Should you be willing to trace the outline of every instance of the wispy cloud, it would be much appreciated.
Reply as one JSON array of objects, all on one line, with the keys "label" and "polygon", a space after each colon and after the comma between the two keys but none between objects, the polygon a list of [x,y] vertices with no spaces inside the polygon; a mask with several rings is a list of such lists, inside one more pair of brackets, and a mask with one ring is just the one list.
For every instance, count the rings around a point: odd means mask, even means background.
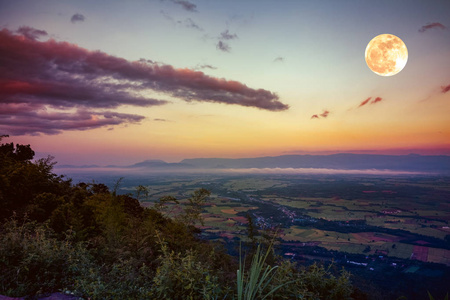
[{"label": "wispy cloud", "polygon": [[237,34],[231,34],[228,29],[222,32],[221,32],[218,38],[219,41],[218,42],[216,45],[216,49],[220,50],[224,52],[230,52],[231,50],[231,48],[228,42],[225,41],[228,41],[233,40],[238,38]]},{"label": "wispy cloud", "polygon": [[278,56],[280,57],[276,57],[273,61],[274,62],[283,62],[284,61],[284,57]]},{"label": "wispy cloud", "polygon": [[216,47],[217,49],[222,51],[225,52],[230,52],[231,50],[231,48],[228,43],[221,41],[219,41],[216,45]]},{"label": "wispy cloud", "polygon": [[372,100],[372,97],[370,97],[360,103],[358,107],[359,108],[367,104],[374,104],[379,102],[383,100],[384,99],[380,97],[376,97],[376,98]]},{"label": "wispy cloud", "polygon": [[85,20],[85,16],[79,13],[74,14],[71,18],[71,22],[73,23],[80,22],[84,22]]},{"label": "wispy cloud", "polygon": [[171,2],[180,6],[185,10],[188,11],[193,12],[197,12],[197,8],[196,4],[193,3],[185,0],[170,0]]},{"label": "wispy cloud", "polygon": [[161,10],[160,13],[168,20],[173,24],[176,25],[201,31],[203,31],[203,28],[196,23],[190,18],[188,18],[184,20],[176,20],[167,12],[163,10]]},{"label": "wispy cloud", "polygon": [[169,122],[169,120],[160,118],[154,118],[153,121],[162,122]]},{"label": "wispy cloud", "polygon": [[219,39],[224,40],[231,40],[236,39],[239,37],[235,34],[233,34],[229,33],[229,30],[226,30],[222,32],[221,31]]},{"label": "wispy cloud", "polygon": [[[189,69],[177,69],[172,66],[145,60],[131,62],[99,51],[90,51],[69,43],[52,40],[42,41],[35,40],[35,34],[30,37],[16,35],[4,28],[0,33],[0,99],[1,106],[0,121],[2,132],[14,134],[36,134],[40,133],[53,134],[65,130],[83,130],[103,126],[138,122],[144,118],[138,115],[120,114],[109,110],[125,105],[144,107],[167,104],[168,101],[155,99],[147,95],[152,91],[165,94],[189,102],[209,102],[231,104],[273,111],[287,110],[289,106],[281,102],[276,94],[264,89],[253,89],[240,82],[216,78],[206,75],[202,72]],[[82,117],[85,122],[75,122]]]},{"label": "wispy cloud", "polygon": [[370,101],[372,97],[367,98],[366,100],[362,101],[358,107],[361,107],[365,105]]},{"label": "wispy cloud", "polygon": [[322,114],[319,115],[324,118],[328,117],[328,116],[330,112],[328,110],[324,110]]},{"label": "wispy cloud", "polygon": [[[249,174],[330,174],[348,174],[371,175],[417,175],[430,174],[425,172],[416,171],[402,171],[388,170],[366,169],[337,169],[315,168],[244,168],[240,169],[236,168],[234,169],[218,169],[213,171],[219,173],[226,173]],[[213,172],[211,169],[204,170],[194,170],[200,172],[207,172],[205,171]]]},{"label": "wispy cloud", "polygon": [[442,93],[446,93],[450,91],[450,84],[446,86],[441,86],[441,89]]},{"label": "wispy cloud", "polygon": [[311,116],[311,120],[312,119],[327,118],[330,113],[330,111],[326,110],[322,110],[324,111],[320,114],[315,114]]},{"label": "wispy cloud", "polygon": [[430,29],[434,28],[447,29],[447,27],[442,24],[438,22],[432,22],[434,23],[429,23],[421,27],[418,31],[423,33],[424,32]]},{"label": "wispy cloud", "polygon": [[370,102],[370,104],[374,104],[383,100],[381,97],[376,97],[375,99]]},{"label": "wispy cloud", "polygon": [[175,21],[173,17],[167,12],[163,10],[160,10],[160,12],[163,16],[163,17],[172,22],[175,23]]},{"label": "wispy cloud", "polygon": [[21,26],[16,32],[24,36],[28,39],[32,40],[36,40],[42,37],[44,37],[48,35],[48,34],[46,31],[42,30],[40,30],[26,26]]},{"label": "wispy cloud", "polygon": [[196,70],[203,69],[210,69],[214,70],[218,68],[214,66],[209,64],[198,64],[192,69]]},{"label": "wispy cloud", "polygon": [[203,31],[203,28],[202,28],[197,24],[190,18],[188,18],[183,21],[178,21],[178,23],[183,25],[188,28],[192,28],[201,31]]}]

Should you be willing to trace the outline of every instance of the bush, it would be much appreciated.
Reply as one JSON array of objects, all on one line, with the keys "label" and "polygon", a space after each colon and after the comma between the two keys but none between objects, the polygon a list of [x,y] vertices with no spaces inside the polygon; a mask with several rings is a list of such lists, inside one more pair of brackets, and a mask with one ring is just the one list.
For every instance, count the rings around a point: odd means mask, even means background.
[{"label": "bush", "polygon": [[81,243],[74,246],[70,243],[70,235],[66,240],[62,241],[56,239],[53,232],[44,224],[38,224],[34,222],[27,222],[19,223],[16,218],[12,218],[3,225],[0,234],[0,268],[2,271],[0,274],[0,294],[16,297],[27,295],[32,295],[60,290],[70,288],[73,278],[83,275],[83,271],[92,265],[92,259]]},{"label": "bush", "polygon": [[223,298],[226,289],[222,289],[218,276],[214,274],[214,271],[197,256],[195,252],[191,251],[187,251],[183,254],[170,251],[165,243],[160,241],[162,254],[159,259],[161,264],[157,269],[155,277],[153,278],[152,295],[153,299],[214,299]]},{"label": "bush", "polygon": [[96,266],[92,266],[88,269],[84,270],[83,275],[75,278],[72,291],[77,294],[93,300],[100,299],[150,299],[151,277],[149,268],[144,264],[137,268],[132,261],[121,260],[110,265]]}]

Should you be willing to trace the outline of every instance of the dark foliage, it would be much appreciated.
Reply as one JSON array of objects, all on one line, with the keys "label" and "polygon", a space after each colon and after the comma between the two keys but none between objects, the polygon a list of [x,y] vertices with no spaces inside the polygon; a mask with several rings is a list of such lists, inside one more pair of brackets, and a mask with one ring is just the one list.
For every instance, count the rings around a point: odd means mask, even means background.
[{"label": "dark foliage", "polygon": [[[106,185],[99,183],[80,183],[76,185],[52,172],[53,164],[51,157],[33,161],[34,152],[29,145],[15,145],[11,143],[0,145],[0,270],[0,294],[16,297],[33,296],[44,293],[58,291],[70,291],[82,297],[93,299],[229,299],[235,296],[237,261],[226,253],[222,246],[201,240],[197,236],[198,230],[194,225],[204,223],[201,214],[202,206],[211,192],[204,189],[196,190],[186,202],[178,214],[172,215],[168,209],[169,205],[182,205],[173,197],[163,197],[154,208],[143,208],[138,200],[128,195],[116,195],[115,190],[111,192]],[[301,292],[305,299],[336,296],[340,299],[348,298],[352,290],[347,275],[335,278],[322,268],[311,269],[311,272],[294,268],[281,263],[280,269],[291,270],[298,288],[285,288],[286,293]],[[258,234],[250,227],[249,237],[254,243]],[[276,282],[283,284],[281,270]],[[285,299],[282,293],[272,299]],[[270,263],[275,263],[275,257],[271,255]],[[261,234],[262,241],[268,238]]]}]

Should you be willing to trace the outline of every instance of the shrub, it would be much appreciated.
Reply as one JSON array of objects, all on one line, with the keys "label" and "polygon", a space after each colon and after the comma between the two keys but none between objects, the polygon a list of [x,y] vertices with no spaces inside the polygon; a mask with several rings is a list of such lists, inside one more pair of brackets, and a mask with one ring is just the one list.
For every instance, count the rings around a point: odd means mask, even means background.
[{"label": "shrub", "polygon": [[162,254],[159,259],[161,264],[157,269],[155,277],[153,278],[152,295],[153,299],[217,299],[225,293],[221,288],[218,277],[209,266],[201,261],[194,251],[188,251],[184,254],[169,251],[165,243],[160,241]]},{"label": "shrub", "polygon": [[81,243],[74,246],[70,243],[70,236],[65,240],[61,241],[54,238],[54,233],[44,224],[38,224],[34,222],[26,222],[19,223],[15,217],[3,224],[0,234],[0,268],[2,271],[0,274],[0,294],[16,297],[27,295],[32,295],[64,289],[70,288],[72,279],[83,274],[83,270],[92,266],[91,258]]}]

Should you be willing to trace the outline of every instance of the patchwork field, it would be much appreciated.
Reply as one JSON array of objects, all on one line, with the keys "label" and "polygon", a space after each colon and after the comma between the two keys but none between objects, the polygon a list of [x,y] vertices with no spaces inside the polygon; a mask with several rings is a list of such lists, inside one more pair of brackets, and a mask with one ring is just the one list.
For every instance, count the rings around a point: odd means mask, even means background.
[{"label": "patchwork field", "polygon": [[[450,243],[450,181],[442,178],[424,178],[406,177],[384,178],[379,177],[293,176],[282,175],[250,176],[200,176],[194,177],[160,178],[147,186],[149,193],[143,205],[151,205],[164,195],[172,195],[181,200],[186,198],[196,189],[202,187],[208,189],[213,193],[203,211],[206,232],[215,233],[221,237],[230,239],[234,237],[245,238],[247,233],[247,214],[251,216],[260,227],[279,226],[280,236],[285,242],[312,243],[326,249],[349,253],[369,255],[382,255],[406,259],[413,259],[450,265],[449,255]],[[307,226],[298,225],[307,221]],[[405,233],[412,235],[405,239]]]}]

